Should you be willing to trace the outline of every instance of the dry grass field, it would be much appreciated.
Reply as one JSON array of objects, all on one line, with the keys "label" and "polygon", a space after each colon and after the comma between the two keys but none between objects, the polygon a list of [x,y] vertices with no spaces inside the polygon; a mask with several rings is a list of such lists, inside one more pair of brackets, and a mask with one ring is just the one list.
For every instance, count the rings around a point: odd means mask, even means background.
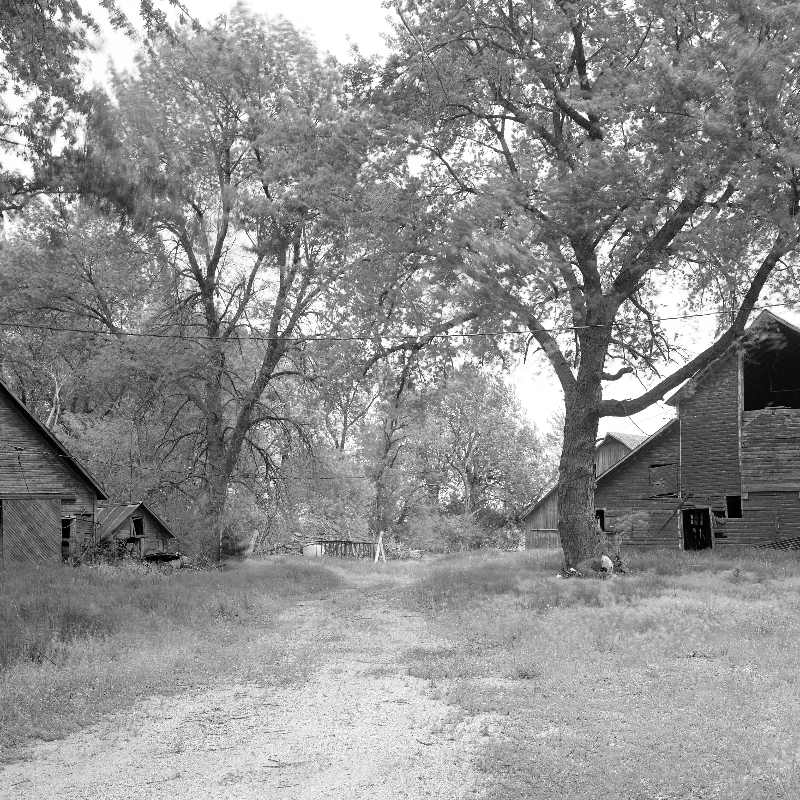
[{"label": "dry grass field", "polygon": [[[800,706],[800,558],[788,553],[630,553],[631,574],[606,579],[564,580],[556,577],[560,554],[547,551],[505,554],[492,551],[385,565],[273,559],[221,571],[165,575],[98,568],[36,570],[24,575],[4,575],[0,594],[0,760],[0,797],[83,796],[54,785],[25,791],[33,768],[45,775],[48,757],[61,764],[71,740],[84,748],[99,725],[157,701],[165,720],[192,697],[190,721],[203,717],[206,695],[220,727],[243,715],[226,709],[254,703],[254,698],[284,698],[269,712],[271,744],[309,759],[281,757],[285,770],[263,769],[257,782],[248,772],[253,756],[237,767],[238,790],[207,790],[206,797],[258,797],[268,784],[272,797],[315,798],[473,797],[494,800],[518,798],[732,799],[800,797]],[[378,743],[372,760],[386,776],[400,763],[405,780],[376,782],[375,770],[342,774],[338,753],[363,741]],[[191,796],[193,776],[176,769],[167,797]],[[254,735],[231,732],[227,761]],[[187,759],[184,722],[183,742],[166,748],[179,767]],[[158,721],[161,741],[179,735]],[[137,724],[158,724],[143,711]],[[225,686],[227,701],[208,693]],[[134,797],[120,789],[103,797]]]}]

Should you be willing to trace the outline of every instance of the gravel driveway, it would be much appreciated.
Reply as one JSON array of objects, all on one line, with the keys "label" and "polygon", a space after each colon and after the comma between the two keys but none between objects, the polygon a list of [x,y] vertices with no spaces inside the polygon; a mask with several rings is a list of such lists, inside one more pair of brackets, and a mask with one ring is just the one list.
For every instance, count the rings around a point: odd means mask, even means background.
[{"label": "gravel driveway", "polygon": [[[323,601],[309,601],[292,609],[281,629],[292,630],[290,648],[335,626],[336,636],[325,658],[304,684],[278,688],[234,683],[188,696],[154,697],[63,740],[35,745],[27,760],[0,768],[0,799],[5,800],[106,800],[229,798],[265,800],[335,798],[343,800],[393,800],[397,798],[438,798],[454,800],[479,793],[471,758],[477,743],[478,720],[456,723],[448,717],[449,707],[433,698],[425,681],[407,675],[400,660],[404,649],[426,643],[424,619],[374,597],[367,602],[352,602],[346,616]],[[346,589],[360,599],[363,585]]]}]

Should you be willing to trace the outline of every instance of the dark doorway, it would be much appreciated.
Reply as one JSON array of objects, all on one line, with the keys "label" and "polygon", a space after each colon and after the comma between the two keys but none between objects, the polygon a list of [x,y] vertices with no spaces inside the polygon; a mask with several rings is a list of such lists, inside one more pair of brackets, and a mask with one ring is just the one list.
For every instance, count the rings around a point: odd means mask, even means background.
[{"label": "dark doorway", "polygon": [[683,518],[683,532],[684,550],[698,550],[710,548],[712,545],[710,509],[687,509],[682,512]]},{"label": "dark doorway", "polygon": [[70,556],[71,537],[73,521],[73,518],[62,518],[61,523],[61,554],[62,560],[68,560]]},{"label": "dark doorway", "polygon": [[595,513],[598,526],[599,526],[600,531],[605,531],[605,509],[596,509]]}]

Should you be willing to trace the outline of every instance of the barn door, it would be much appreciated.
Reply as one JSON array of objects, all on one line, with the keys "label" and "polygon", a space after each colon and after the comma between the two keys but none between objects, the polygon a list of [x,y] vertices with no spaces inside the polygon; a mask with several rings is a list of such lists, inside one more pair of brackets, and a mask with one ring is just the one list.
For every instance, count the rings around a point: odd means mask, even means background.
[{"label": "barn door", "polygon": [[710,548],[712,544],[710,508],[703,509],[687,509],[682,511],[684,550],[698,550]]},{"label": "barn door", "polygon": [[2,552],[5,565],[32,563],[59,563],[61,559],[61,501],[57,498],[31,498],[27,499],[2,499]]}]

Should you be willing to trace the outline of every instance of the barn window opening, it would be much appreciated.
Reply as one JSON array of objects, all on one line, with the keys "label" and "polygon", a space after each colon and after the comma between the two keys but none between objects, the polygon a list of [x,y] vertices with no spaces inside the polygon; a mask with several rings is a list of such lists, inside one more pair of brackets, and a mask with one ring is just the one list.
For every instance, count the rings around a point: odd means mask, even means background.
[{"label": "barn window opening", "polygon": [[133,537],[144,537],[143,519],[140,517],[136,518],[133,518],[132,522],[133,528]]},{"label": "barn window opening", "polygon": [[771,408],[781,408],[800,409],[800,334],[782,325],[778,325],[778,329],[765,334],[759,341],[748,349],[743,359],[743,389],[744,411],[750,411]]},{"label": "barn window opening", "polygon": [[62,560],[67,560],[70,556],[70,549],[72,529],[74,520],[71,518],[62,518],[61,523],[61,552]]},{"label": "barn window opening", "polygon": [[726,506],[726,516],[729,518],[742,518],[743,515],[742,510],[742,499],[740,495],[725,496]]},{"label": "barn window opening", "polygon": [[605,513],[604,509],[596,509],[595,513],[598,526],[599,526],[600,531],[605,531]]}]

